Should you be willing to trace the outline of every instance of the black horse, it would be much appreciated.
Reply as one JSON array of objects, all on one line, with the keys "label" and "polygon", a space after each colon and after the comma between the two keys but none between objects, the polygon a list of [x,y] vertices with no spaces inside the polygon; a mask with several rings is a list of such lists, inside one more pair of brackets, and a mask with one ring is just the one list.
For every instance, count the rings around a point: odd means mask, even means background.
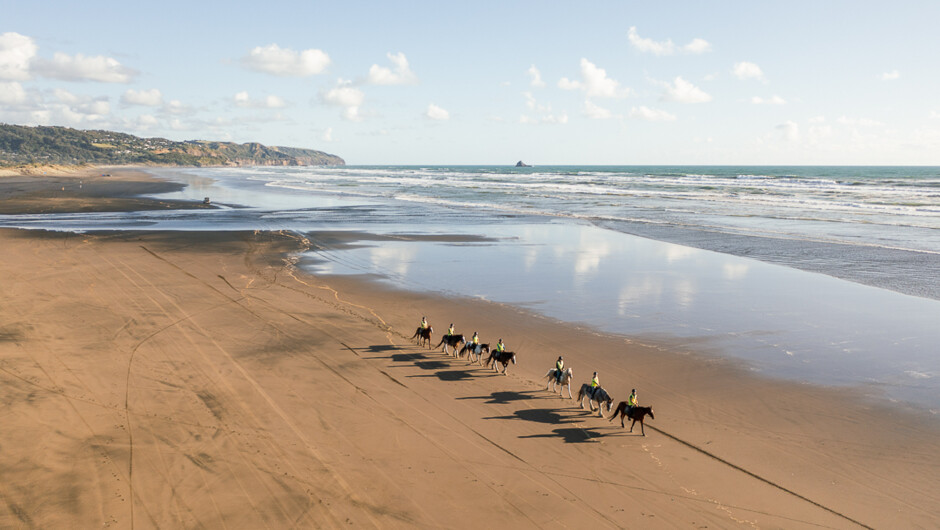
[{"label": "black horse", "polygon": [[498,362],[503,365],[503,374],[505,375],[508,368],[508,364],[511,362],[516,365],[516,353],[508,351],[498,352],[493,349],[485,363],[486,368],[492,361],[493,365],[493,368],[498,374],[499,370],[496,363]]},{"label": "black horse", "polygon": [[622,428],[624,428],[624,417],[626,417],[633,420],[630,431],[631,433],[636,422],[639,421],[641,425],[641,431],[644,437],[645,435],[644,422],[644,416],[649,415],[651,419],[655,419],[653,412],[652,407],[645,407],[635,406],[630,408],[625,400],[619,403],[617,408],[609,420],[610,421],[616,418],[617,414],[620,414]]},{"label": "black horse", "polygon": [[410,338],[413,339],[418,338],[418,345],[422,345],[424,342],[430,350],[431,346],[431,336],[433,329],[432,327],[423,328],[419,326],[414,335]]}]

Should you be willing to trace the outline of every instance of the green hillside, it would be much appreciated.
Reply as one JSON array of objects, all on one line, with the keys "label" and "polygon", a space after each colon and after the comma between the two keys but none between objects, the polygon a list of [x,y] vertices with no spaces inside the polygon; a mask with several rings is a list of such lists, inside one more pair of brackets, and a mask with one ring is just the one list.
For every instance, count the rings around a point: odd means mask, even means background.
[{"label": "green hillside", "polygon": [[201,141],[173,141],[162,138],[141,138],[128,134],[99,130],[84,131],[63,127],[35,127],[0,124],[0,167],[18,166],[31,164],[100,165],[141,165],[219,166],[277,165],[290,166],[321,165],[346,165],[341,157],[310,149],[265,146],[257,143],[236,144],[229,142]]}]

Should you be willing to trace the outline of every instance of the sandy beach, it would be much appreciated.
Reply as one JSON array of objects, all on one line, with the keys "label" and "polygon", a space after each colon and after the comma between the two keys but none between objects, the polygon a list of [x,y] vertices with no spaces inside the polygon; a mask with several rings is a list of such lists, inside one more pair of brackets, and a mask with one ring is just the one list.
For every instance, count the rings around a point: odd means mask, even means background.
[{"label": "sandy beach", "polygon": [[[315,244],[317,236],[258,232],[134,232],[79,234],[0,229],[0,411],[0,528],[179,528],[490,527],[765,528],[931,528],[940,520],[940,457],[937,421],[865,400],[851,391],[759,378],[730,362],[685,354],[551,320],[511,306],[383,288],[363,277],[317,277],[298,271],[290,255]],[[0,214],[179,207],[170,203],[132,197],[146,187],[164,185],[141,174],[101,176],[101,170],[80,177],[0,177]],[[641,404],[655,409],[644,436],[580,409],[577,403],[546,391],[544,375],[560,354],[574,370],[574,394],[596,369],[616,404],[637,387]],[[429,317],[435,345],[451,321],[460,333],[502,338],[518,357],[505,376],[409,340],[422,315]]]}]

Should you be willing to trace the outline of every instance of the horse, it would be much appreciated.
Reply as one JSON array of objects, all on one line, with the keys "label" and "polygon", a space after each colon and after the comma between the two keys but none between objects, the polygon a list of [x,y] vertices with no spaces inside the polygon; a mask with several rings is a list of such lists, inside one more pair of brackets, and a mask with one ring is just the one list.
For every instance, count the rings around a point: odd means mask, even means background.
[{"label": "horse", "polygon": [[449,354],[448,349],[447,351],[448,346],[454,349],[455,358],[457,355],[457,345],[462,343],[466,343],[465,335],[458,335],[444,335],[439,344],[434,348],[441,347],[443,344],[442,352]]},{"label": "horse", "polygon": [[603,418],[602,406],[606,401],[608,412],[612,409],[612,397],[600,386],[593,388],[588,384],[586,383],[581,386],[577,400],[579,401],[579,405],[583,410],[583,399],[586,395],[589,399],[588,401],[591,412],[594,412],[594,403],[597,403],[598,416]]},{"label": "horse", "polygon": [[613,414],[608,421],[613,421],[619,412],[622,428],[624,428],[624,417],[626,417],[633,420],[630,431],[631,433],[636,422],[639,421],[641,425],[641,431],[644,437],[645,435],[644,422],[644,416],[649,415],[651,419],[655,419],[653,412],[652,407],[645,407],[635,406],[631,408],[628,405],[626,401],[621,401]]},{"label": "horse", "polygon": [[424,342],[430,350],[431,346],[431,335],[433,331],[432,327],[423,328],[419,326],[416,330],[415,334],[410,338],[413,339],[417,338],[419,347]]},{"label": "horse", "polygon": [[553,393],[555,390],[555,385],[559,384],[560,397],[563,397],[564,386],[568,386],[569,398],[573,398],[571,391],[571,380],[573,376],[573,370],[569,367],[563,371],[560,378],[558,376],[558,370],[555,368],[549,370],[545,377],[548,378],[548,384],[546,388],[548,391],[550,386]]},{"label": "horse", "polygon": [[[490,352],[490,348],[488,343],[479,343],[475,345],[472,343],[464,342],[464,346],[456,353],[455,357],[461,357],[466,353],[468,356],[468,364],[478,360],[482,366],[482,357],[484,353],[489,354]],[[472,358],[476,355],[476,359]]]},{"label": "horse", "polygon": [[502,364],[504,368],[502,373],[505,375],[508,368],[508,364],[511,362],[516,365],[516,353],[508,351],[498,352],[494,350],[490,354],[490,355],[484,364],[487,368],[492,361],[494,370],[498,373],[500,372],[496,363],[498,362]]}]

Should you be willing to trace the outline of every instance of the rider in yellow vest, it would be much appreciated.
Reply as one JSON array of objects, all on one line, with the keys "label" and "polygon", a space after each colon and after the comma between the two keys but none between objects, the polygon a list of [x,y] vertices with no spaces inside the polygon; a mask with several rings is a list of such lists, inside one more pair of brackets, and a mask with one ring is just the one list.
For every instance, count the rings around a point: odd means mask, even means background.
[{"label": "rider in yellow vest", "polygon": [[505,347],[500,337],[496,345],[496,352],[500,353],[504,351],[505,351]]},{"label": "rider in yellow vest", "polygon": [[599,386],[599,382],[597,372],[593,372],[593,377],[591,381],[591,388],[594,389]]},{"label": "rider in yellow vest", "polygon": [[448,334],[449,336],[453,336],[455,332],[454,328],[454,324],[450,324],[450,326],[448,330]]},{"label": "rider in yellow vest", "polygon": [[476,330],[473,334],[471,342],[475,346],[479,344],[479,338],[477,333]]},{"label": "rider in yellow vest", "polygon": [[563,357],[559,356],[556,362],[556,381],[560,384],[562,378],[564,365]]},{"label": "rider in yellow vest", "polygon": [[627,411],[628,415],[632,409],[637,406],[637,399],[636,390],[633,388],[632,392],[628,398],[627,403],[628,407]]},{"label": "rider in yellow vest", "polygon": [[420,327],[423,331],[423,329],[427,329],[429,326],[428,321],[427,323],[426,317],[423,316],[421,320]]}]

